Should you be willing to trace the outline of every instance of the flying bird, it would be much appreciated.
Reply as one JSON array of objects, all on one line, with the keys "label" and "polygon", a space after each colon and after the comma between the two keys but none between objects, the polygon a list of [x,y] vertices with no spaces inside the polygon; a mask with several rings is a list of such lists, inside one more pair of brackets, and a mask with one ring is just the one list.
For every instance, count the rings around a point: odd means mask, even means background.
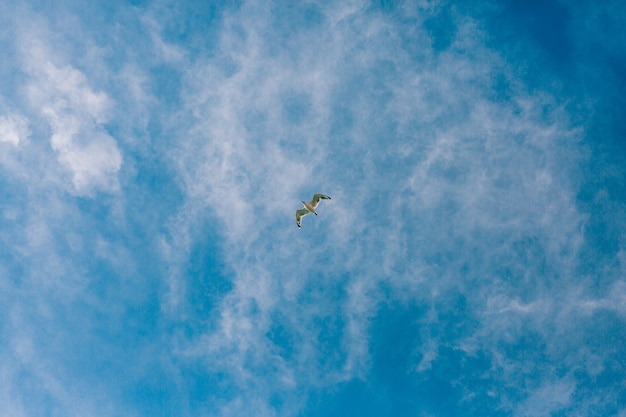
[{"label": "flying bird", "polygon": [[301,227],[301,218],[306,215],[310,213],[317,215],[316,209],[321,199],[326,199],[330,200],[332,198],[323,194],[315,194],[310,202],[301,201],[304,206],[305,207],[296,211],[296,221],[299,228]]}]

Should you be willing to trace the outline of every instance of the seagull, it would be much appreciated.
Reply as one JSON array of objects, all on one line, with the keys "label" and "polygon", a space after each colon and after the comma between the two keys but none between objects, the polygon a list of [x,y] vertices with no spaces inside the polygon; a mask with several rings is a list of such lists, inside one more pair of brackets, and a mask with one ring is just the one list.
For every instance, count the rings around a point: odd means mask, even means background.
[{"label": "seagull", "polygon": [[314,194],[313,199],[309,202],[301,201],[304,206],[305,207],[296,211],[296,221],[299,228],[301,227],[301,218],[306,215],[310,213],[317,215],[316,209],[321,199],[326,199],[330,200],[332,198],[323,194]]}]

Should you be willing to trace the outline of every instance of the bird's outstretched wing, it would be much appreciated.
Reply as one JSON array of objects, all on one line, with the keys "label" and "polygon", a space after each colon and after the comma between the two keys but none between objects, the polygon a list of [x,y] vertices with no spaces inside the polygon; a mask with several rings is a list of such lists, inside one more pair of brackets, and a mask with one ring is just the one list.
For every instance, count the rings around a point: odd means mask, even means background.
[{"label": "bird's outstretched wing", "polygon": [[301,225],[301,218],[306,215],[310,213],[309,212],[307,209],[303,208],[303,209],[296,210],[296,219],[297,225],[300,229]]},{"label": "bird's outstretched wing", "polygon": [[310,203],[313,208],[316,208],[318,205],[321,199],[330,199],[332,198],[324,194],[314,194],[312,201]]}]

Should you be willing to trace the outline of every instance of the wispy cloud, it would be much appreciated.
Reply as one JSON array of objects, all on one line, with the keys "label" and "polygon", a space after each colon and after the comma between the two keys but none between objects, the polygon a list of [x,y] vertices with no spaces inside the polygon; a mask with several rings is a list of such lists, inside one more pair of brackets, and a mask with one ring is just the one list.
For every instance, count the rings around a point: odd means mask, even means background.
[{"label": "wispy cloud", "polygon": [[[370,358],[369,323],[376,316],[378,303],[411,298],[438,305],[454,287],[470,297],[510,295],[518,287],[517,280],[539,280],[545,276],[523,271],[523,255],[515,247],[531,241],[528,250],[539,251],[556,275],[570,271],[581,239],[582,216],[574,206],[575,164],[584,154],[576,147],[580,132],[570,126],[565,111],[547,95],[531,94],[513,83],[507,63],[481,44],[481,34],[472,20],[457,16],[457,36],[449,50],[435,55],[424,31],[422,48],[404,49],[401,32],[384,17],[355,6],[349,14],[316,7],[315,34],[323,34],[312,44],[306,26],[290,38],[292,55],[287,55],[280,39],[273,38],[266,25],[275,17],[264,7],[248,4],[227,18],[218,49],[221,59],[196,65],[187,72],[185,101],[194,119],[187,141],[176,151],[191,207],[204,206],[213,211],[224,226],[228,263],[233,267],[233,291],[222,300],[208,336],[197,341],[191,351],[209,358],[209,369],[227,371],[236,381],[265,379],[265,361],[282,364],[270,373],[273,379],[295,381],[296,386],[331,384],[367,375]],[[323,215],[306,224],[309,233],[304,238],[287,228],[295,202],[319,190],[337,197],[322,208]],[[300,344],[289,345],[298,355],[280,354],[283,341],[267,339],[277,313],[299,319],[283,323],[281,331]],[[416,368],[426,370],[437,360],[437,345],[429,341],[423,349],[426,361]],[[492,81],[500,76],[510,81],[509,99],[501,100]],[[330,331],[341,348],[333,353],[326,351],[321,336]],[[507,305],[517,315],[537,297],[526,293],[524,300]],[[315,317],[326,317],[329,308],[341,318],[335,328]],[[321,364],[328,355],[338,355],[332,371]],[[482,327],[493,329],[490,315],[483,315]],[[411,61],[409,52],[424,57],[418,65]],[[455,343],[463,345],[472,333],[460,336]],[[309,291],[320,291],[320,299],[305,296]],[[475,348],[490,349],[482,340]],[[244,384],[243,392],[259,388]],[[392,290],[385,297],[381,285]],[[275,391],[289,391],[288,384]],[[261,390],[269,400],[272,392]]]},{"label": "wispy cloud", "polygon": [[[106,33],[81,21],[79,6],[44,15],[25,8],[0,41],[10,46],[15,86],[0,90],[7,95],[0,119],[0,186],[9,198],[0,202],[0,276],[0,311],[10,318],[0,329],[7,337],[0,356],[0,411],[10,415],[32,415],[41,412],[84,415],[155,414],[176,411],[181,415],[308,415],[316,398],[350,396],[361,387],[375,388],[389,411],[431,413],[444,392],[450,410],[477,416],[488,407],[496,414],[534,415],[616,409],[623,392],[618,385],[596,392],[589,387],[620,375],[625,305],[623,233],[611,232],[610,252],[592,242],[596,215],[606,212],[620,225],[619,204],[608,190],[594,191],[591,207],[581,204],[580,191],[588,173],[582,169],[594,153],[575,98],[560,95],[561,89],[526,84],[525,68],[498,47],[484,21],[486,10],[507,8],[488,4],[478,10],[432,1],[389,3],[379,7],[360,1],[329,5],[313,2],[291,6],[251,1],[221,8],[154,3],[106,8]],[[298,230],[293,212],[316,191],[332,195]],[[612,178],[619,178],[624,169],[612,167]]]}]

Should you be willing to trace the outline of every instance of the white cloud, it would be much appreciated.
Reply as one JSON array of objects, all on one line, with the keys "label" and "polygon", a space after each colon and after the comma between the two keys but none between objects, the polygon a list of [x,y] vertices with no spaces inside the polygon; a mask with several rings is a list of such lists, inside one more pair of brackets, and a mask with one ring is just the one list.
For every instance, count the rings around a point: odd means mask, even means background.
[{"label": "white cloud", "polygon": [[19,145],[21,141],[27,140],[30,135],[30,130],[28,126],[28,120],[21,115],[13,114],[4,116],[0,116],[0,142],[4,142],[9,143],[15,146]]},{"label": "white cloud", "polygon": [[117,173],[121,166],[122,158],[115,139],[99,128],[92,128],[88,121],[51,109],[47,109],[44,111],[54,132],[51,138],[52,148],[57,152],[59,162],[71,172],[74,189],[80,194],[89,194],[94,190],[115,191],[118,187]]},{"label": "white cloud", "polygon": [[548,382],[535,390],[533,390],[530,396],[521,404],[516,407],[515,416],[524,417],[547,416],[567,408],[571,405],[572,397],[576,387],[572,380],[565,378],[564,379]]},{"label": "white cloud", "polygon": [[70,173],[74,192],[80,195],[91,195],[95,191],[115,192],[119,186],[117,175],[122,163],[122,156],[115,139],[107,133],[105,124],[109,117],[113,104],[112,100],[103,92],[94,91],[83,73],[69,65],[59,65],[54,62],[58,57],[53,56],[44,42],[36,38],[25,38],[23,49],[28,50],[24,54],[25,66],[32,79],[27,88],[28,96],[33,107],[39,110],[49,124],[52,131],[50,142],[57,155],[59,163]]}]

